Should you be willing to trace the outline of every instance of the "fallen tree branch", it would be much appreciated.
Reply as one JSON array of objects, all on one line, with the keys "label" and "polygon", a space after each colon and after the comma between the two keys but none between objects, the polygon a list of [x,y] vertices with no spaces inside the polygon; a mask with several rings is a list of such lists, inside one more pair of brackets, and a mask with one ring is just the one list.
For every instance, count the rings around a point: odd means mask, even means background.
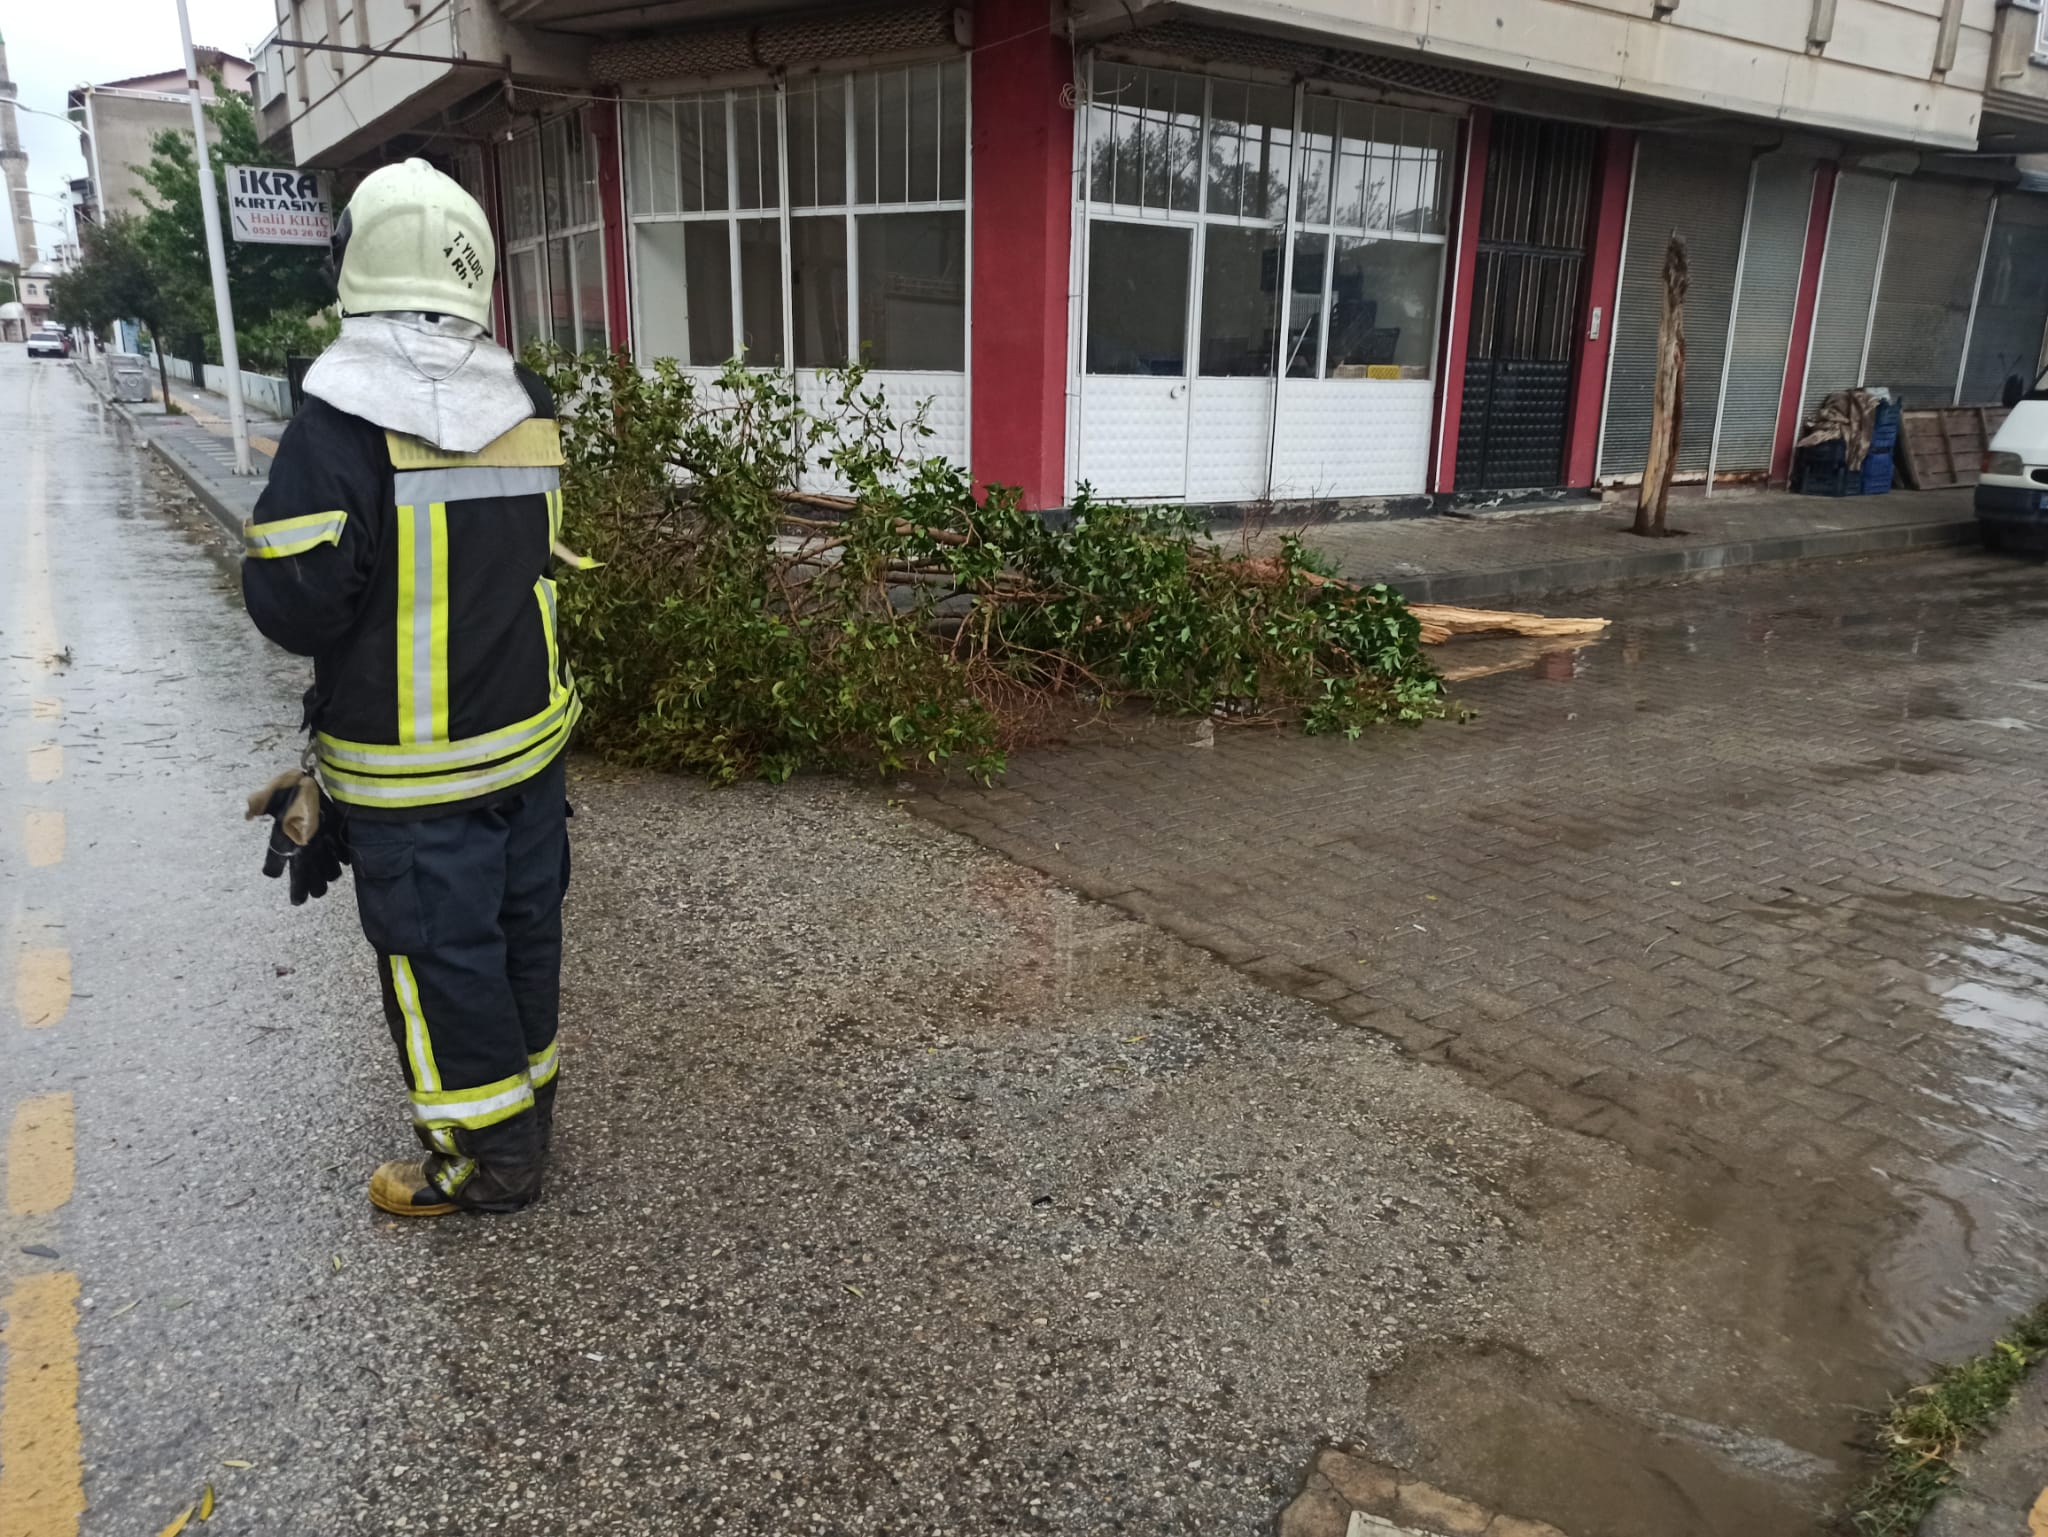
[{"label": "fallen tree branch", "polygon": [[1611,623],[1603,618],[1555,618],[1533,613],[1471,609],[1445,605],[1411,604],[1410,611],[1420,623],[1422,643],[1435,646],[1458,636],[1503,635],[1531,638],[1561,638],[1599,634]]}]

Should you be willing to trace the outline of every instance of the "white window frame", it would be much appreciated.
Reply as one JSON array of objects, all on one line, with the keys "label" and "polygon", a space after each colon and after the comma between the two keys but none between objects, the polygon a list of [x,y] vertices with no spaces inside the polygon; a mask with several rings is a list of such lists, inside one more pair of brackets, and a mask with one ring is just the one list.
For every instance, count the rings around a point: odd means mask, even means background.
[{"label": "white window frame", "polygon": [[2044,14],[2043,0],[2001,0],[2001,9],[2008,8],[2036,13],[2035,36],[2030,51],[2030,64],[2048,66],[2048,14]]},{"label": "white window frame", "polygon": [[[607,263],[605,255],[602,185],[596,168],[596,146],[585,108],[580,107],[514,137],[500,149],[498,167],[501,195],[507,206],[505,249],[509,330],[516,345],[538,338],[580,353],[601,343],[611,346]],[[533,253],[538,293],[538,327],[534,337],[520,339],[517,296],[510,291],[514,256]],[[572,120],[581,139],[588,175],[579,188],[589,197],[588,209],[577,210],[579,185],[566,182],[551,150],[551,132],[565,135]],[[538,232],[513,235],[510,211],[517,187],[512,165],[531,154],[536,179],[532,187]],[[597,235],[598,305],[596,316],[583,315],[580,265],[576,256],[577,236]],[[560,242],[570,300],[570,337],[554,335],[552,247]],[[550,183],[555,189],[556,218],[550,219]]]},{"label": "white window frame", "polygon": [[[1193,210],[1172,208],[1170,194],[1167,207],[1094,200],[1092,117],[1096,71],[1106,61],[1091,55],[1088,66],[1088,91],[1081,106],[1083,152],[1078,173],[1085,231],[1096,222],[1171,225],[1190,229],[1187,311],[1183,328],[1184,378],[1233,377],[1225,375],[1204,376],[1201,370],[1201,321],[1208,226],[1278,232],[1284,242],[1285,210],[1270,216],[1248,216],[1209,210],[1209,159],[1217,77],[1192,70],[1117,65],[1199,80],[1202,87],[1195,170],[1196,205]],[[1078,367],[1087,374],[1090,270],[1085,257],[1082,266],[1081,326]],[[1297,159],[1290,159],[1287,196],[1291,196]],[[1288,154],[1298,158],[1297,136],[1290,131]],[[1263,84],[1223,77],[1222,84]],[[1112,168],[1110,192],[1115,193],[1115,174]]]},{"label": "white window frame", "polygon": [[[639,225],[720,222],[728,224],[733,346],[738,350],[745,335],[738,224],[746,218],[779,222],[782,338],[780,372],[795,374],[861,362],[859,218],[906,213],[960,213],[963,225],[961,365],[958,369],[906,369],[877,364],[876,372],[962,378],[971,374],[973,257],[971,71],[961,56],[823,76],[839,85],[844,121],[845,199],[834,203],[794,203],[789,166],[789,105],[787,82],[626,98],[621,113],[683,103],[723,102],[727,164],[726,207],[715,209],[651,212],[634,207],[640,167],[634,161],[644,137],[622,123],[628,189],[627,222],[637,263]],[[964,100],[959,144],[947,143],[942,93],[938,150],[942,167],[949,153],[961,156],[963,196],[877,201],[860,201],[856,97],[858,79],[956,63]],[[791,222],[797,217],[839,217],[844,221],[846,244],[846,312],[843,318],[849,358],[828,364],[797,363],[792,281],[793,253]],[[774,151],[778,184],[776,201],[756,207],[738,207],[738,103],[771,92],[776,103]],[[644,367],[655,361],[643,353],[645,288],[636,269],[632,283],[636,353]],[[723,365],[721,360],[687,362],[686,367],[706,370]],[[687,336],[689,299],[685,284],[683,328]],[[935,190],[945,191],[942,171]]]},{"label": "white window frame", "polygon": [[[1289,376],[1284,356],[1279,362],[1279,377],[1328,379],[1328,345],[1338,239],[1430,245],[1440,248],[1437,297],[1432,314],[1430,358],[1425,379],[1434,384],[1438,378],[1443,325],[1442,297],[1456,194],[1457,120],[1450,115],[1388,103],[1370,103],[1302,87],[1297,99],[1296,163],[1290,183],[1291,239],[1285,254],[1286,291],[1281,298],[1281,335],[1285,346],[1295,252],[1302,235],[1320,235],[1326,240],[1318,328],[1316,368],[1311,375]],[[1302,215],[1302,167],[1308,157],[1304,139],[1307,133],[1305,108],[1310,99],[1332,102],[1340,112],[1346,103],[1401,113],[1404,126],[1409,115],[1429,118],[1451,125],[1448,146],[1432,150],[1441,158],[1438,180],[1442,229],[1435,233],[1372,227],[1361,209],[1361,222],[1354,225],[1336,220],[1336,187],[1334,176],[1329,190],[1329,218],[1318,222]],[[1331,155],[1333,166],[1342,157],[1338,142],[1332,144]],[[1407,150],[1405,131],[1396,151]],[[1369,196],[1371,158],[1367,159]]]},{"label": "white window frame", "polygon": [[[1080,63],[1082,87],[1073,136],[1075,238],[1070,242],[1065,478],[1068,488],[1080,485],[1089,423],[1090,382],[1130,377],[1089,371],[1093,231],[1096,223],[1165,223],[1191,230],[1187,305],[1183,336],[1187,357],[1179,397],[1228,378],[1201,373],[1203,285],[1208,224],[1278,230],[1282,241],[1273,364],[1265,378],[1267,421],[1265,485],[1270,494],[1280,475],[1282,411],[1303,408],[1308,400],[1379,389],[1436,392],[1441,386],[1446,297],[1452,280],[1452,246],[1457,233],[1464,138],[1458,131],[1447,135],[1439,191],[1442,234],[1300,221],[1305,107],[1311,96],[1423,114],[1459,125],[1461,114],[1433,103],[1417,104],[1320,82],[1312,94],[1305,81],[1293,81],[1290,153],[1285,201],[1264,219],[1209,212],[1209,164],[1216,81],[1255,83],[1254,72],[1183,66],[1164,71],[1204,79],[1196,210],[1166,208],[1096,201],[1093,171],[1097,67],[1106,60],[1091,51]],[[1427,379],[1325,378],[1336,239],[1348,236],[1435,245],[1438,253]],[[1329,237],[1317,340],[1317,375],[1289,378],[1285,373],[1284,347],[1292,325],[1294,255],[1299,233],[1323,233]],[[1191,448],[1196,413],[1191,402],[1186,413]],[[1427,448],[1422,483],[1428,484]]]},{"label": "white window frame", "polygon": [[[647,333],[643,313],[644,287],[638,272],[638,228],[643,225],[700,223],[726,225],[731,339],[735,354],[744,347],[744,294],[740,268],[740,222],[778,222],[781,226],[781,351],[786,369],[792,348],[789,279],[787,162],[784,150],[786,104],[781,86],[770,87],[754,86],[687,92],[675,96],[632,98],[621,102],[621,130],[629,249],[635,270],[630,281],[636,357],[646,367],[655,360],[639,356]],[[649,213],[634,210],[634,193],[641,167],[634,162],[636,139],[623,114],[655,106],[706,105],[719,102],[724,124],[725,207]],[[738,106],[740,99],[758,100],[772,89],[776,102],[777,203],[740,207],[738,199]],[[688,334],[690,298],[685,284],[680,294],[684,334]],[[717,368],[727,360],[689,362],[686,367]]]},{"label": "white window frame", "polygon": [[[1335,221],[1335,188],[1332,184],[1330,218],[1315,222],[1300,218],[1301,176],[1305,161],[1305,105],[1310,98],[1423,116],[1457,123],[1455,115],[1322,91],[1310,92],[1302,82],[1292,86],[1293,120],[1286,146],[1290,157],[1284,200],[1279,210],[1262,218],[1209,210],[1209,164],[1216,84],[1241,84],[1237,77],[1161,68],[1155,72],[1199,78],[1203,83],[1196,175],[1196,209],[1135,205],[1095,200],[1092,157],[1095,70],[1106,60],[1090,56],[1078,138],[1081,146],[1077,176],[1083,246],[1094,222],[1163,223],[1195,228],[1190,244],[1189,301],[1184,337],[1187,379],[1234,377],[1201,373],[1201,316],[1208,227],[1217,226],[1276,232],[1281,240],[1277,339],[1272,380],[1286,379],[1284,349],[1289,329],[1295,247],[1302,234],[1321,234],[1326,241],[1315,373],[1295,379],[1326,378],[1328,330],[1338,238],[1356,238],[1426,244],[1440,248],[1437,303],[1427,380],[1435,383],[1441,364],[1442,297],[1455,199],[1456,134],[1443,152],[1447,170],[1440,178],[1443,232],[1410,232]],[[1076,373],[1087,376],[1090,273],[1084,253],[1079,270],[1079,334],[1075,355]]]}]

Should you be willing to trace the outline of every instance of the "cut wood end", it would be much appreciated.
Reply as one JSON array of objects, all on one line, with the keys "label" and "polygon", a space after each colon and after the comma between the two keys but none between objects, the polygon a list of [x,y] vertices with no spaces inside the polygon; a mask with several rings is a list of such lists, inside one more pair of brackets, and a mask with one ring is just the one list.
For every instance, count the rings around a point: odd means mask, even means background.
[{"label": "cut wood end", "polygon": [[1471,609],[1445,605],[1410,604],[1410,610],[1420,622],[1422,643],[1435,646],[1458,636],[1505,635],[1535,638],[1562,638],[1599,634],[1611,624],[1606,618],[1551,617],[1533,613]]}]

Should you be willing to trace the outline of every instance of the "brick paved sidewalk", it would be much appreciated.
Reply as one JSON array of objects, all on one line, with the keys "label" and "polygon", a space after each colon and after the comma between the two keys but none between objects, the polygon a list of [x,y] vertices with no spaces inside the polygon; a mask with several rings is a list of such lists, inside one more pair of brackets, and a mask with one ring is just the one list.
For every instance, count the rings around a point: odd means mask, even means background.
[{"label": "brick paved sidewalk", "polygon": [[[947,784],[917,796],[918,810],[1529,1107],[1554,1124],[1618,1143],[1675,1185],[1693,1247],[1671,1271],[1624,1226],[1596,1264],[1652,1310],[1502,1325],[1510,1360],[1544,1359],[1575,1422],[1590,1402],[1607,1423],[1648,1423],[1664,1445],[1674,1419],[1715,1428],[1704,1462],[1725,1469],[1731,1445],[1776,1446],[1789,1492],[1762,1508],[1811,1514],[1854,1482],[1857,1415],[1943,1360],[1974,1353],[2039,1296],[2048,1264],[2048,1166],[2038,1129],[2048,1120],[2048,789],[2039,770],[2048,717],[2048,572],[1979,554],[1929,553],[1773,570],[1612,595],[1607,639],[1459,689],[1477,719],[1344,743],[1276,733],[1219,732],[1211,749],[1161,731],[1129,745],[1112,726],[1079,733],[1075,747],[1019,755],[1000,789]],[[1429,1476],[1509,1509],[1562,1509],[1572,1530],[1614,1524],[1614,1511],[1571,1512],[1529,1467],[1572,1460],[1546,1447],[1507,1462],[1498,1442],[1442,1441]],[[1677,1504],[1664,1530],[1794,1532],[1799,1521],[1711,1523]],[[1665,1312],[1720,1342],[1673,1365]],[[1421,1403],[1446,1391],[1442,1371],[1417,1387]],[[1641,1351],[1659,1353],[1655,1384],[1644,1381]]]},{"label": "brick paved sidewalk", "polygon": [[1674,492],[1669,522],[1686,536],[1651,542],[1623,532],[1632,516],[1632,502],[1510,516],[1434,517],[1314,524],[1305,531],[1309,543],[1333,558],[1348,578],[1391,582],[1415,601],[1533,600],[1548,594],[1792,560],[1845,557],[1940,545],[1974,544],[1978,538],[1969,489],[1929,492],[1896,491],[1877,497],[1817,498],[1778,492],[1723,491],[1711,498]]}]

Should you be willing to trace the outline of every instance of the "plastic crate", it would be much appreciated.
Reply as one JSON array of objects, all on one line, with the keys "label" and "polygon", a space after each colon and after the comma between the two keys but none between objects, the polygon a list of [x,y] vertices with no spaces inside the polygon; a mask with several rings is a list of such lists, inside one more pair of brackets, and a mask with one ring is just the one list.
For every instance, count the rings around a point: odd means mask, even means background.
[{"label": "plastic crate", "polygon": [[1895,450],[1900,427],[1900,407],[1896,402],[1885,401],[1879,403],[1874,419],[1870,452],[1874,454],[1890,454]]},{"label": "plastic crate", "polygon": [[1852,474],[1846,467],[1846,450],[1838,440],[1800,449],[1795,459],[1791,490],[1800,494],[1834,497],[1861,495],[1863,491],[1863,477],[1861,473]]},{"label": "plastic crate", "polygon": [[1888,493],[1892,488],[1894,476],[1894,458],[1891,452],[1873,452],[1866,456],[1861,472],[1861,492],[1866,495],[1876,495]]}]

